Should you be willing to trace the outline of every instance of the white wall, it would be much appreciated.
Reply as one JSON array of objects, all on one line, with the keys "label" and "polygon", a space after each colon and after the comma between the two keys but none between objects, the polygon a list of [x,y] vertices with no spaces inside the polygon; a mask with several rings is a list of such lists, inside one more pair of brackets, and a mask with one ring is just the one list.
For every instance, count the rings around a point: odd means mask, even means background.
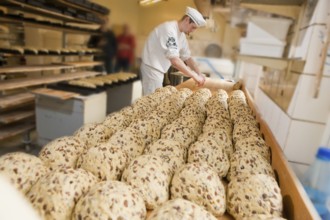
[{"label": "white wall", "polygon": [[110,17],[110,24],[116,25],[129,24],[133,33],[137,33],[138,30],[139,12],[138,13],[139,7],[137,1],[127,0],[93,0],[93,2],[100,4],[110,9],[111,10]]},{"label": "white wall", "polygon": [[[197,8],[192,0],[168,1],[161,2],[151,6],[143,7],[138,5],[137,1],[127,0],[94,0],[95,3],[101,4],[111,9],[110,21],[114,26],[121,24],[128,23],[132,28],[133,33],[135,33],[137,38],[137,46],[136,55],[139,57],[145,40],[150,32],[158,25],[163,22],[171,20],[179,20],[185,13],[186,6]],[[197,29],[190,37],[192,40],[192,44],[198,45],[193,48],[192,54],[198,56],[204,55],[204,48],[210,43],[214,43],[221,45],[224,38],[224,32],[226,28],[226,21],[222,16],[216,13],[213,13],[213,17],[216,22],[216,31],[212,31],[209,29]]]}]

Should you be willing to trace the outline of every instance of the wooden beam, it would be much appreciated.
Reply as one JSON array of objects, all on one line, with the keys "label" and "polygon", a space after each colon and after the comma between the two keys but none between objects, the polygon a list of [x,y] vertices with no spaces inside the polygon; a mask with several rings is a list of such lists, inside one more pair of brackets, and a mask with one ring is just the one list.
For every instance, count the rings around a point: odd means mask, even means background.
[{"label": "wooden beam", "polygon": [[305,0],[241,0],[242,3],[261,4],[270,5],[302,5]]},{"label": "wooden beam", "polygon": [[284,70],[287,68],[288,64],[288,60],[281,58],[262,57],[260,56],[243,55],[239,55],[238,54],[237,59],[245,62],[257,64],[259,65],[268,67],[280,70]]},{"label": "wooden beam", "polygon": [[292,18],[293,19],[297,19],[299,16],[300,11],[301,7],[300,6],[292,5],[271,5],[259,4],[241,3],[240,6],[241,7],[255,10],[260,11],[268,12],[269,13],[279,15],[286,17]]}]

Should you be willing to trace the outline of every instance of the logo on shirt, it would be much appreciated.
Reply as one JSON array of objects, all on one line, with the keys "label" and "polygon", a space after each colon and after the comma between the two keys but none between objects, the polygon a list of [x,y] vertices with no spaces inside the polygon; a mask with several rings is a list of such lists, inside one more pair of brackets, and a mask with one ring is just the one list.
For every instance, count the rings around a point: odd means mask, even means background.
[{"label": "logo on shirt", "polygon": [[166,43],[166,45],[168,48],[172,48],[177,49],[177,44],[174,37],[169,37]]}]

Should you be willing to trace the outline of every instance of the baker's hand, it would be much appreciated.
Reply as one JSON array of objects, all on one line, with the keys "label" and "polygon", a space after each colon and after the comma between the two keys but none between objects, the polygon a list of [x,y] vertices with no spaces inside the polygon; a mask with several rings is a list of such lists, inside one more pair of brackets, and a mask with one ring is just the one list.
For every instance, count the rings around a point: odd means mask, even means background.
[{"label": "baker's hand", "polygon": [[202,83],[198,86],[203,86],[205,84],[206,78],[204,74],[199,74],[199,75],[202,79]]},{"label": "baker's hand", "polygon": [[203,86],[205,82],[205,76],[201,74],[196,74],[196,76],[194,78],[195,81],[199,87]]}]

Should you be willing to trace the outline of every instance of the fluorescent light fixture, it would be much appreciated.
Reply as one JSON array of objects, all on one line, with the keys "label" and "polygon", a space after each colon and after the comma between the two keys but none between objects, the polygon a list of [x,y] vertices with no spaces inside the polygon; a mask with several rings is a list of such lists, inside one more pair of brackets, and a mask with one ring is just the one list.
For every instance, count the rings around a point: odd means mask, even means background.
[{"label": "fluorescent light fixture", "polygon": [[161,1],[165,1],[163,0],[139,0],[139,4],[142,6],[146,6],[151,5],[157,3]]}]

